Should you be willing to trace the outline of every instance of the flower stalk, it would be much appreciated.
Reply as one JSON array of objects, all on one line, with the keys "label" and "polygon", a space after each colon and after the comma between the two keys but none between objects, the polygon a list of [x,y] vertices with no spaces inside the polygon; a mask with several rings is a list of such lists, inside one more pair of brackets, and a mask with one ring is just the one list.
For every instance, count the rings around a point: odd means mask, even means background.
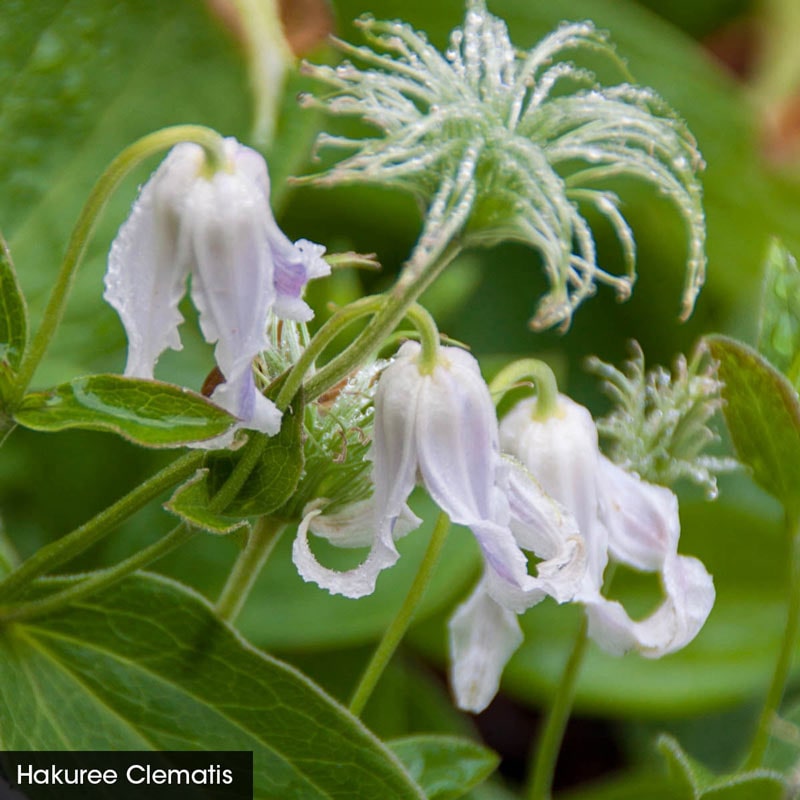
[{"label": "flower stalk", "polygon": [[0,583],[0,599],[6,601],[14,599],[36,578],[67,562],[93,545],[154,498],[192,475],[202,463],[203,453],[194,451],[178,459],[154,475],[128,494],[73,531],[39,550]]},{"label": "flower stalk", "polygon": [[527,796],[528,800],[550,800],[551,790],[559,753],[574,701],[579,676],[588,643],[588,624],[586,614],[582,612],[580,625],[545,722],[538,741]]},{"label": "flower stalk", "polygon": [[44,616],[114,584],[130,574],[156,561],[184,544],[196,535],[197,531],[181,523],[155,543],[110,568],[96,572],[68,588],[40,599],[16,605],[1,613],[0,617],[4,622],[28,620]]},{"label": "flower stalk", "polygon": [[229,576],[216,604],[217,615],[222,619],[231,623],[235,622],[249,595],[261,570],[274,549],[286,527],[286,523],[267,517],[262,517],[256,523]]},{"label": "flower stalk", "polygon": [[800,631],[800,514],[787,512],[786,525],[790,538],[790,554],[789,597],[786,624],[782,643],[763,709],[759,718],[752,744],[744,765],[744,769],[755,769],[761,766],[766,751],[775,717],[779,709],[789,675],[792,661]]},{"label": "flower stalk", "polygon": [[432,577],[446,539],[450,524],[449,518],[442,512],[438,517],[426,551],[411,587],[401,607],[385,633],[366,668],[351,698],[349,709],[356,717],[360,716],[376,685],[408,629]]}]

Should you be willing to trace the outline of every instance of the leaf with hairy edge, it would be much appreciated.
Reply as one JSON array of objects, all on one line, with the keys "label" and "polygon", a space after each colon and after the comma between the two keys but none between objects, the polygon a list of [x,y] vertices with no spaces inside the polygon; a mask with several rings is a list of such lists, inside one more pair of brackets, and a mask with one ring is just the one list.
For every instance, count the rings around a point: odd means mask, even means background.
[{"label": "leaf with hairy edge", "polygon": [[23,358],[27,344],[28,329],[27,306],[21,290],[8,247],[4,239],[0,235],[0,390],[5,394],[10,387]]},{"label": "leaf with hairy edge", "polygon": [[388,741],[387,745],[398,757],[415,780],[424,791],[428,800],[454,800],[464,795],[487,778],[498,766],[499,758],[494,752],[467,739],[452,736],[422,735],[401,738]]},{"label": "leaf with hairy edge", "polygon": [[211,512],[208,507],[212,496],[209,492],[208,481],[208,469],[204,468],[196,472],[194,476],[176,490],[168,502],[163,507],[190,525],[212,534],[227,535],[241,528],[249,526],[247,520],[235,515]]},{"label": "leaf with hairy edge", "polygon": [[49,617],[7,626],[0,633],[0,750],[253,750],[255,800],[424,800],[424,795],[392,754],[357,720],[294,669],[254,649],[214,616],[212,608],[197,594],[175,582],[153,575],[139,574]]},{"label": "leaf with hairy edge", "polygon": [[720,336],[710,336],[706,340],[712,355],[719,363],[719,376],[725,385],[722,392],[725,403],[723,411],[739,459],[752,470],[754,479],[767,491],[788,507],[796,509],[800,503],[800,403],[797,393],[786,378],[753,349],[735,340]]},{"label": "leaf with hairy edge", "polygon": [[115,375],[96,375],[78,378],[47,391],[27,395],[13,417],[19,424],[35,430],[51,432],[74,428],[110,431],[138,444],[149,447],[175,447],[211,439],[225,433],[236,421],[231,415],[202,396],[183,388],[170,384]]},{"label": "leaf with hairy edge", "polygon": [[716,776],[685,753],[678,742],[670,736],[664,735],[658,738],[657,747],[667,762],[672,777],[675,782],[676,800],[783,800],[787,787],[781,775],[770,770],[760,769],[723,776]]}]

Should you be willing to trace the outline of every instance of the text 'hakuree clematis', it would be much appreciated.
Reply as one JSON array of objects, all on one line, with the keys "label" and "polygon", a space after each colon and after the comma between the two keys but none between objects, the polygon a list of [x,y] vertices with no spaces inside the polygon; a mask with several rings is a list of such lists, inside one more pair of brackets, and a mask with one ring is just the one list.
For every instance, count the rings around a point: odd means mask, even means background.
[{"label": "text 'hakuree clematis'", "polygon": [[[617,655],[634,649],[648,657],[659,657],[684,647],[697,635],[712,609],[715,595],[712,579],[699,560],[677,554],[680,526],[677,498],[669,489],[646,482],[612,463],[599,452],[596,428],[587,410],[561,394],[554,414],[543,419],[536,417],[536,400],[521,401],[503,420],[500,426],[502,447],[523,461],[547,491],[573,513],[587,545],[587,572],[576,599],[585,605],[589,624],[589,634],[604,650]],[[602,594],[604,570],[609,558],[644,572],[659,572],[665,598],[659,608],[643,621],[633,621],[618,602],[606,599]]]},{"label": "text 'hakuree clematis'", "polygon": [[330,268],[322,258],[324,247],[301,239],[293,244],[277,226],[269,205],[269,179],[266,164],[260,154],[230,138],[224,141],[225,164],[214,171],[199,144],[178,144],[142,189],[132,211],[111,246],[104,298],[119,312],[130,343],[125,375],[151,379],[158,358],[166,348],[182,349],[177,327],[183,320],[177,306],[185,292],[186,279],[191,274],[191,296],[199,312],[201,329],[207,342],[215,343],[215,360],[226,381],[216,388],[211,399],[240,419],[242,426],[272,435],[279,430],[281,416],[277,408],[257,390],[252,373],[252,360],[268,346],[267,323],[270,311],[288,319],[306,321],[314,315],[301,296],[307,280],[329,274]]},{"label": "text 'hakuree clematis'", "polygon": [[[438,348],[436,364],[428,370],[422,365],[420,345],[409,341],[380,377],[375,400],[375,423],[371,456],[373,463],[372,536],[368,558],[357,568],[341,573],[320,565],[310,550],[307,535],[314,511],[302,523],[292,552],[301,576],[337,594],[357,598],[373,592],[379,571],[392,565],[399,557],[394,540],[408,530],[406,501],[419,481],[451,520],[472,530],[484,556],[484,576],[475,595],[457,615],[452,636],[454,651],[454,688],[461,707],[479,711],[494,697],[506,659],[519,643],[520,634],[515,615],[550,595],[560,602],[572,599],[582,580],[584,568],[583,544],[572,516],[550,498],[521,467],[503,458],[499,452],[497,419],[491,397],[475,359],[463,350],[447,347]],[[502,624],[491,626],[491,641],[473,635],[488,616]],[[545,560],[537,565],[537,576],[530,575],[523,548]],[[344,546],[365,542],[340,529],[339,536]],[[319,531],[336,544],[337,534]]]}]

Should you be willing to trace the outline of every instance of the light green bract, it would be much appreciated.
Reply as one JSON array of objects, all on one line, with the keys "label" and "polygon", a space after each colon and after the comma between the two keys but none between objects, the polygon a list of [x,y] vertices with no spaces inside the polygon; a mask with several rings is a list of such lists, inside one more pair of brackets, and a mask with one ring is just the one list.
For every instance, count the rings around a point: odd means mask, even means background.
[{"label": "light green bract", "polygon": [[[689,246],[681,315],[688,318],[705,277],[705,225],[698,173],[704,165],[691,133],[666,103],[651,90],[626,83],[602,87],[593,72],[558,59],[568,50],[591,50],[620,64],[611,42],[589,22],[565,23],[528,52],[518,52],[511,43],[505,23],[487,12],[483,0],[469,0],[464,25],[451,33],[449,49],[443,55],[407,24],[362,17],[358,22],[371,47],[357,47],[338,41],[339,49],[368,67],[362,70],[347,61],[336,67],[305,65],[305,72],[331,86],[334,92],[321,99],[305,97],[305,104],[322,106],[333,114],[358,116],[381,130],[381,137],[361,139],[321,134],[317,146],[355,151],[326,172],[310,178],[318,185],[360,182],[395,183],[417,195],[428,207],[424,230],[409,270],[428,261],[459,235],[466,243],[491,244],[511,238],[540,250],[550,287],[530,324],[536,329],[569,325],[574,309],[602,283],[611,286],[622,300],[629,296],[636,277],[634,237],[613,191],[596,187],[601,180],[623,176],[645,180],[673,201],[687,225]],[[607,218],[622,246],[624,269],[618,274],[600,268],[586,210]]]}]

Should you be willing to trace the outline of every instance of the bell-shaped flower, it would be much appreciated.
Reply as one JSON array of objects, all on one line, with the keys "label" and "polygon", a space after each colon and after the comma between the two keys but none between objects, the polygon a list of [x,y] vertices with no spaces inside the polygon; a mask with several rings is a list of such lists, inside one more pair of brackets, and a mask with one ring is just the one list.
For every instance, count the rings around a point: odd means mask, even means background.
[{"label": "bell-shaped flower", "polygon": [[[375,418],[371,456],[373,464],[372,535],[369,555],[361,565],[343,573],[321,566],[311,551],[307,533],[313,522],[310,513],[301,525],[292,552],[300,576],[334,593],[356,598],[373,592],[379,571],[395,563],[399,556],[394,541],[407,530],[407,500],[418,481],[453,522],[471,528],[484,555],[484,576],[474,597],[455,615],[451,637],[454,650],[454,686],[460,707],[479,711],[494,695],[504,663],[519,643],[515,615],[550,594],[560,601],[572,598],[583,576],[583,546],[572,516],[547,496],[522,467],[500,456],[495,409],[475,358],[459,348],[440,348],[436,365],[427,371],[420,362],[420,345],[409,341],[381,375],[375,398]],[[361,519],[351,532],[318,528],[318,534],[344,546],[366,543],[363,534],[368,529]],[[544,560],[537,565],[537,575],[530,575],[523,547]],[[485,628],[495,631],[498,641],[489,641],[479,632]],[[495,618],[508,621],[504,628],[493,624]],[[363,507],[351,511],[356,520]]]},{"label": "bell-shaped flower", "polygon": [[269,180],[266,164],[259,154],[230,138],[224,141],[225,165],[213,171],[200,145],[185,143],[176,146],[145,185],[112,245],[105,282],[105,299],[119,312],[130,343],[125,375],[150,379],[159,356],[166,348],[182,349],[177,327],[184,319],[177,308],[191,274],[191,296],[198,310],[202,333],[207,341],[215,344],[215,359],[225,381],[216,388],[211,399],[239,418],[243,426],[273,435],[280,427],[280,412],[257,390],[252,371],[252,360],[268,346],[267,323],[270,310],[289,319],[306,320],[313,314],[300,297],[307,280],[329,273],[321,246],[302,240],[293,244],[278,228],[269,205]]},{"label": "bell-shaped flower", "polygon": [[[605,650],[618,655],[633,649],[649,657],[658,657],[682,648],[696,636],[711,611],[715,596],[712,578],[699,560],[677,554],[680,526],[677,498],[669,489],[647,483],[609,461],[599,451],[597,433],[588,411],[562,394],[555,413],[543,419],[536,418],[536,400],[523,400],[503,420],[500,426],[502,448],[522,461],[548,492],[574,514],[586,542],[588,567],[577,599],[585,605],[589,624],[589,635]],[[609,558],[638,570],[659,573],[664,595],[663,603],[648,617],[640,621],[632,620],[620,603],[602,596],[603,573]]]}]

